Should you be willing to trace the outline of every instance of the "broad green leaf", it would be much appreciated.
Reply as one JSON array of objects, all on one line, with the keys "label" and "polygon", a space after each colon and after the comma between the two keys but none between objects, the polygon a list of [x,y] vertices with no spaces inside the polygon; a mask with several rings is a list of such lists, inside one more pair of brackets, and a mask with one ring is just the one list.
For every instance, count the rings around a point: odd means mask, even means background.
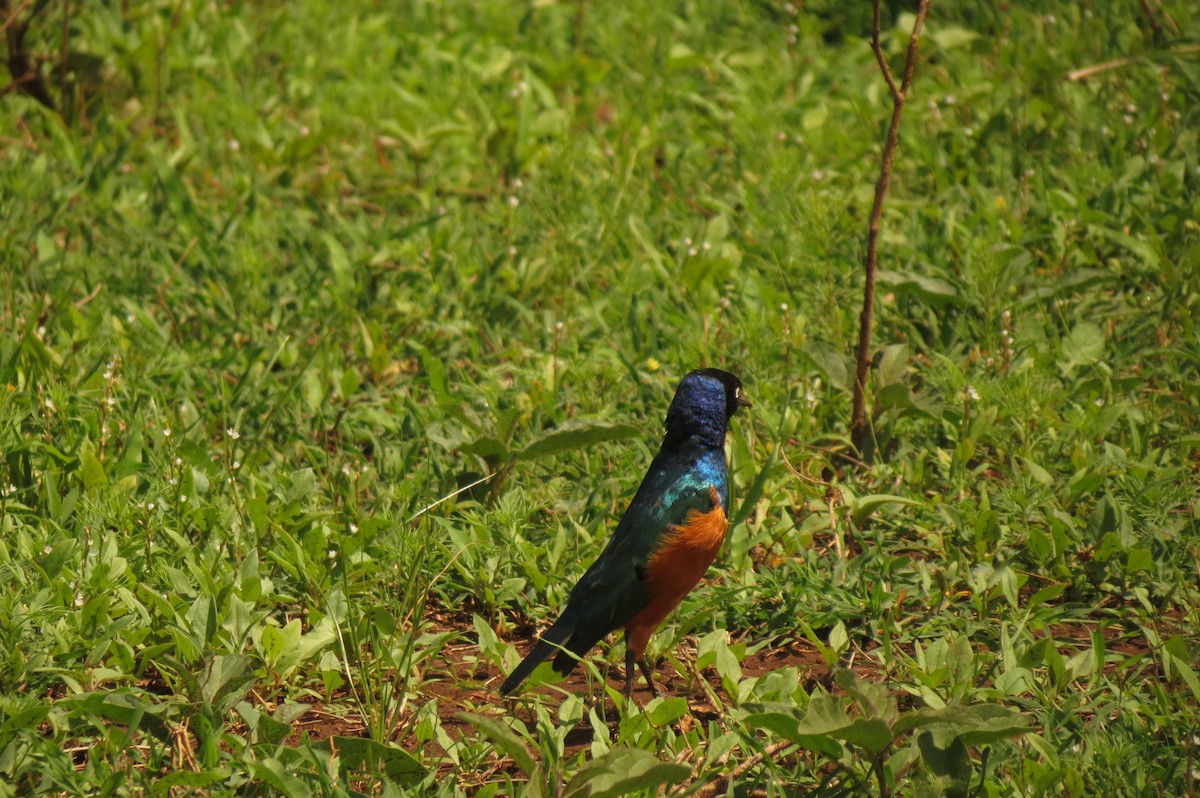
[{"label": "broad green leaf", "polygon": [[860,526],[872,513],[888,504],[895,504],[907,506],[919,506],[923,503],[917,500],[895,495],[877,494],[858,497],[851,503],[852,521],[856,526]]},{"label": "broad green leaf", "polygon": [[686,764],[662,761],[649,752],[634,748],[620,747],[590,762],[578,771],[568,784],[564,792],[565,798],[616,798],[644,791],[655,791],[662,786],[681,782],[692,775],[692,769]]},{"label": "broad green leaf", "polygon": [[928,33],[939,49],[946,50],[967,44],[979,38],[979,34],[971,30],[962,27],[951,25],[944,26],[930,26]]},{"label": "broad green leaf", "polygon": [[332,617],[325,614],[309,632],[302,635],[297,644],[296,651],[299,662],[307,661],[323,648],[337,640],[337,627]]},{"label": "broad green leaf", "polygon": [[94,449],[90,441],[85,440],[79,450],[81,477],[85,491],[93,494],[96,489],[107,484],[107,477],[103,466],[95,454]]},{"label": "broad green leaf", "polygon": [[505,458],[509,453],[509,448],[498,438],[490,435],[478,438],[459,447],[463,453],[470,454],[485,458],[492,457]]},{"label": "broad green leaf", "polygon": [[804,113],[801,122],[803,129],[807,131],[815,130],[824,126],[829,116],[829,109],[823,102],[811,108]]},{"label": "broad green leaf", "polygon": [[1030,731],[1029,719],[1017,711],[994,704],[975,704],[966,706],[953,705],[937,710],[924,709],[906,713],[896,724],[897,734],[918,727],[931,734],[937,747],[944,749],[955,739],[961,739],[965,745],[972,746],[988,744]]},{"label": "broad green leaf", "polygon": [[858,718],[850,726],[833,736],[846,742],[859,747],[872,754],[878,753],[892,743],[894,737],[891,727],[883,720],[876,718]]},{"label": "broad green leaf", "polygon": [[881,388],[876,394],[876,410],[881,411],[896,408],[901,410],[912,411],[919,415],[931,418],[940,417],[944,408],[942,402],[932,395],[925,393],[914,393],[909,386],[901,383],[891,383]]},{"label": "broad green leaf", "polygon": [[154,705],[136,693],[125,691],[107,691],[72,695],[57,701],[55,705],[75,713],[86,713],[126,727],[132,732],[139,728],[145,728],[163,741],[170,741],[171,735],[165,721],[170,711],[169,705]]},{"label": "broad green leaf", "polygon": [[199,679],[199,686],[204,704],[222,714],[244,696],[252,687],[256,679],[249,665],[248,657],[238,654],[214,655],[209,658]]},{"label": "broad green leaf", "polygon": [[876,370],[878,383],[885,386],[900,382],[905,378],[908,368],[908,347],[904,344],[896,344],[884,347]]},{"label": "broad green leaf", "polygon": [[853,368],[848,354],[823,341],[815,340],[807,343],[804,347],[805,352],[825,375],[831,384],[844,391],[850,391],[852,383]]},{"label": "broad green leaf", "polygon": [[877,282],[881,285],[889,287],[896,292],[909,295],[934,307],[951,306],[964,306],[968,304],[961,296],[957,286],[945,280],[908,271],[879,270],[876,275]]},{"label": "broad green leaf", "polygon": [[653,699],[645,708],[646,717],[652,725],[659,727],[675,722],[688,713],[689,709],[686,698],[678,697],[661,697]]},{"label": "broad green leaf", "polygon": [[1067,338],[1061,344],[1062,356],[1059,361],[1059,367],[1064,375],[1069,375],[1078,368],[1095,364],[1103,354],[1105,346],[1105,335],[1099,326],[1091,322],[1084,321],[1076,324]]},{"label": "broad green leaf", "polygon": [[897,700],[883,684],[862,679],[850,669],[839,669],[835,676],[835,681],[859,706],[864,717],[881,720],[889,726],[896,721],[899,715]]},{"label": "broad green leaf", "polygon": [[291,726],[272,717],[246,701],[240,701],[235,706],[237,713],[245,722],[251,733],[250,738],[251,743],[261,743],[276,744],[283,741],[291,732]]},{"label": "broad green leaf", "polygon": [[966,798],[970,785],[972,771],[970,757],[965,744],[959,738],[954,738],[946,746],[939,746],[933,735],[928,732],[922,732],[917,739],[919,749],[923,760],[934,776],[934,785],[940,794],[946,798]]},{"label": "broad green leaf", "polygon": [[569,420],[540,434],[526,444],[514,457],[518,460],[529,460],[556,454],[565,451],[587,447],[597,443],[625,439],[638,435],[640,431],[637,427],[627,424],[610,422],[594,419],[581,418]]},{"label": "broad green leaf", "polygon": [[411,754],[396,746],[383,744],[369,738],[338,736],[334,735],[313,744],[314,748],[332,753],[336,752],[343,766],[349,769],[369,773],[382,771],[389,779],[401,784],[411,784],[426,777],[426,770]]}]

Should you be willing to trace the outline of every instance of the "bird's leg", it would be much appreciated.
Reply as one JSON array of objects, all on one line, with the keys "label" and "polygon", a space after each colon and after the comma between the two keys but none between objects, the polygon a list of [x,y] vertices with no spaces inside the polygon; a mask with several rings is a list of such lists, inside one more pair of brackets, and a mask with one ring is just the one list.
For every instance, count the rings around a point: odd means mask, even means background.
[{"label": "bird's leg", "polygon": [[651,669],[646,659],[643,655],[637,659],[637,663],[646,681],[652,696],[657,697],[659,694],[654,682]]},{"label": "bird's leg", "polygon": [[632,649],[627,646],[625,654],[625,670],[626,682],[624,695],[627,700],[631,699],[633,687],[633,671],[635,655]]}]

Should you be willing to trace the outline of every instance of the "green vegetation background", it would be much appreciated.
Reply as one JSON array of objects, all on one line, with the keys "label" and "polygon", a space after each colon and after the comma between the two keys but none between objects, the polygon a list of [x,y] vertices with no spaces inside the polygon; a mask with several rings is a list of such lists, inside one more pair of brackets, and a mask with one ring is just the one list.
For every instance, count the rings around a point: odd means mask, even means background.
[{"label": "green vegetation background", "polygon": [[[61,103],[61,116],[11,91],[0,105],[0,794],[555,794],[615,794],[670,781],[676,793],[850,794],[1195,795],[1200,778],[1200,508],[1200,201],[1200,17],[1194,4],[934,2],[884,217],[873,392],[876,462],[824,484],[821,473],[844,445],[866,223],[890,101],[867,43],[870,4],[491,2],[49,3],[28,34]],[[675,380],[701,363],[737,371],[756,407],[735,420],[730,446],[738,524],[709,579],[651,645],[676,694],[641,711],[605,694],[602,677],[621,649],[599,651],[584,689],[542,690],[506,707],[491,690],[597,552],[652,455]],[[822,663],[746,677],[739,663],[755,652],[801,647]],[[304,734],[307,706],[342,722],[343,738],[313,745]],[[899,65],[912,18],[891,5],[885,43]],[[421,511],[487,474],[492,480]]]}]

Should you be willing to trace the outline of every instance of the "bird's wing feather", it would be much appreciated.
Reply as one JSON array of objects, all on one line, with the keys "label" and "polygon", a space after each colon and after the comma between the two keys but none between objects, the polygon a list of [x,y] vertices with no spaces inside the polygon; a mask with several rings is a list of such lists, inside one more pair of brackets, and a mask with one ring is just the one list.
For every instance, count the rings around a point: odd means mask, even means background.
[{"label": "bird's wing feather", "polygon": [[[561,619],[571,625],[573,632],[565,647],[581,656],[608,633],[624,625],[647,605],[650,599],[644,580],[646,565],[672,527],[686,524],[690,512],[706,513],[714,509],[714,488],[718,501],[724,501],[725,492],[723,458],[720,469],[711,468],[701,460],[684,463],[660,462],[656,459],[605,549],[573,590]],[[572,664],[569,657],[560,654],[554,665],[562,672]]]}]

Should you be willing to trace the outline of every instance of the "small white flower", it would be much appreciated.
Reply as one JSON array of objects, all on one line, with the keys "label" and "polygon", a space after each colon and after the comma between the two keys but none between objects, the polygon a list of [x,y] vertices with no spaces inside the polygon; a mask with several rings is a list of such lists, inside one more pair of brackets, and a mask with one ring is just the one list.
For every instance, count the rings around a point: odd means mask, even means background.
[{"label": "small white flower", "polygon": [[711,243],[707,241],[705,241],[702,245],[702,249],[706,251],[710,249],[711,249]]},{"label": "small white flower", "polygon": [[240,468],[241,463],[237,460],[234,460],[231,465],[232,469],[236,470],[236,469]]},{"label": "small white flower", "polygon": [[507,201],[509,206],[513,208],[517,207],[520,203],[519,198],[515,195],[510,195]]},{"label": "small white flower", "polygon": [[170,438],[172,434],[172,430],[169,428],[164,428],[162,431],[162,435],[166,438]]},{"label": "small white flower", "polygon": [[332,560],[336,558],[338,553],[336,549],[328,549],[327,554],[328,558]]},{"label": "small white flower", "polygon": [[555,323],[555,331],[560,332],[564,329],[564,324],[561,320]]},{"label": "small white flower", "polygon": [[234,428],[230,427],[226,429],[226,433],[229,438],[233,440],[236,440],[240,438],[240,433]]},{"label": "small white flower", "polygon": [[812,171],[810,177],[815,182],[820,182],[825,176],[823,171],[818,169]]},{"label": "small white flower", "polygon": [[47,544],[43,548],[43,554],[48,555],[52,553],[53,547]]},{"label": "small white flower", "polygon": [[785,303],[781,303],[779,307],[780,311],[785,313],[789,310],[789,306],[788,303],[784,302]]},{"label": "small white flower", "polygon": [[183,495],[181,494],[180,498],[180,502],[185,504],[188,500],[188,499],[187,495]]},{"label": "small white flower", "polygon": [[230,151],[235,152],[240,151],[240,142],[236,139],[230,139],[228,146]]},{"label": "small white flower", "polygon": [[511,257],[516,257],[518,253],[518,249],[514,246],[510,246],[508,249],[508,255]]},{"label": "small white flower", "polygon": [[310,128],[306,125],[302,125],[299,129],[298,133],[300,137],[304,138],[310,135]]},{"label": "small white flower", "polygon": [[168,484],[171,486],[175,486],[178,484],[178,480],[174,477],[170,477],[168,480]]},{"label": "small white flower", "polygon": [[358,532],[359,529],[356,523],[349,523],[349,530],[352,534]]},{"label": "small white flower", "polygon": [[78,608],[81,608],[84,604],[84,598],[82,593],[76,593],[74,601],[74,605]]},{"label": "small white flower", "polygon": [[181,466],[183,462],[181,458],[177,456],[174,460],[174,465],[177,466]]},{"label": "small white flower", "polygon": [[967,385],[964,391],[965,398],[969,401],[979,401],[980,396],[976,388],[972,385]]}]

